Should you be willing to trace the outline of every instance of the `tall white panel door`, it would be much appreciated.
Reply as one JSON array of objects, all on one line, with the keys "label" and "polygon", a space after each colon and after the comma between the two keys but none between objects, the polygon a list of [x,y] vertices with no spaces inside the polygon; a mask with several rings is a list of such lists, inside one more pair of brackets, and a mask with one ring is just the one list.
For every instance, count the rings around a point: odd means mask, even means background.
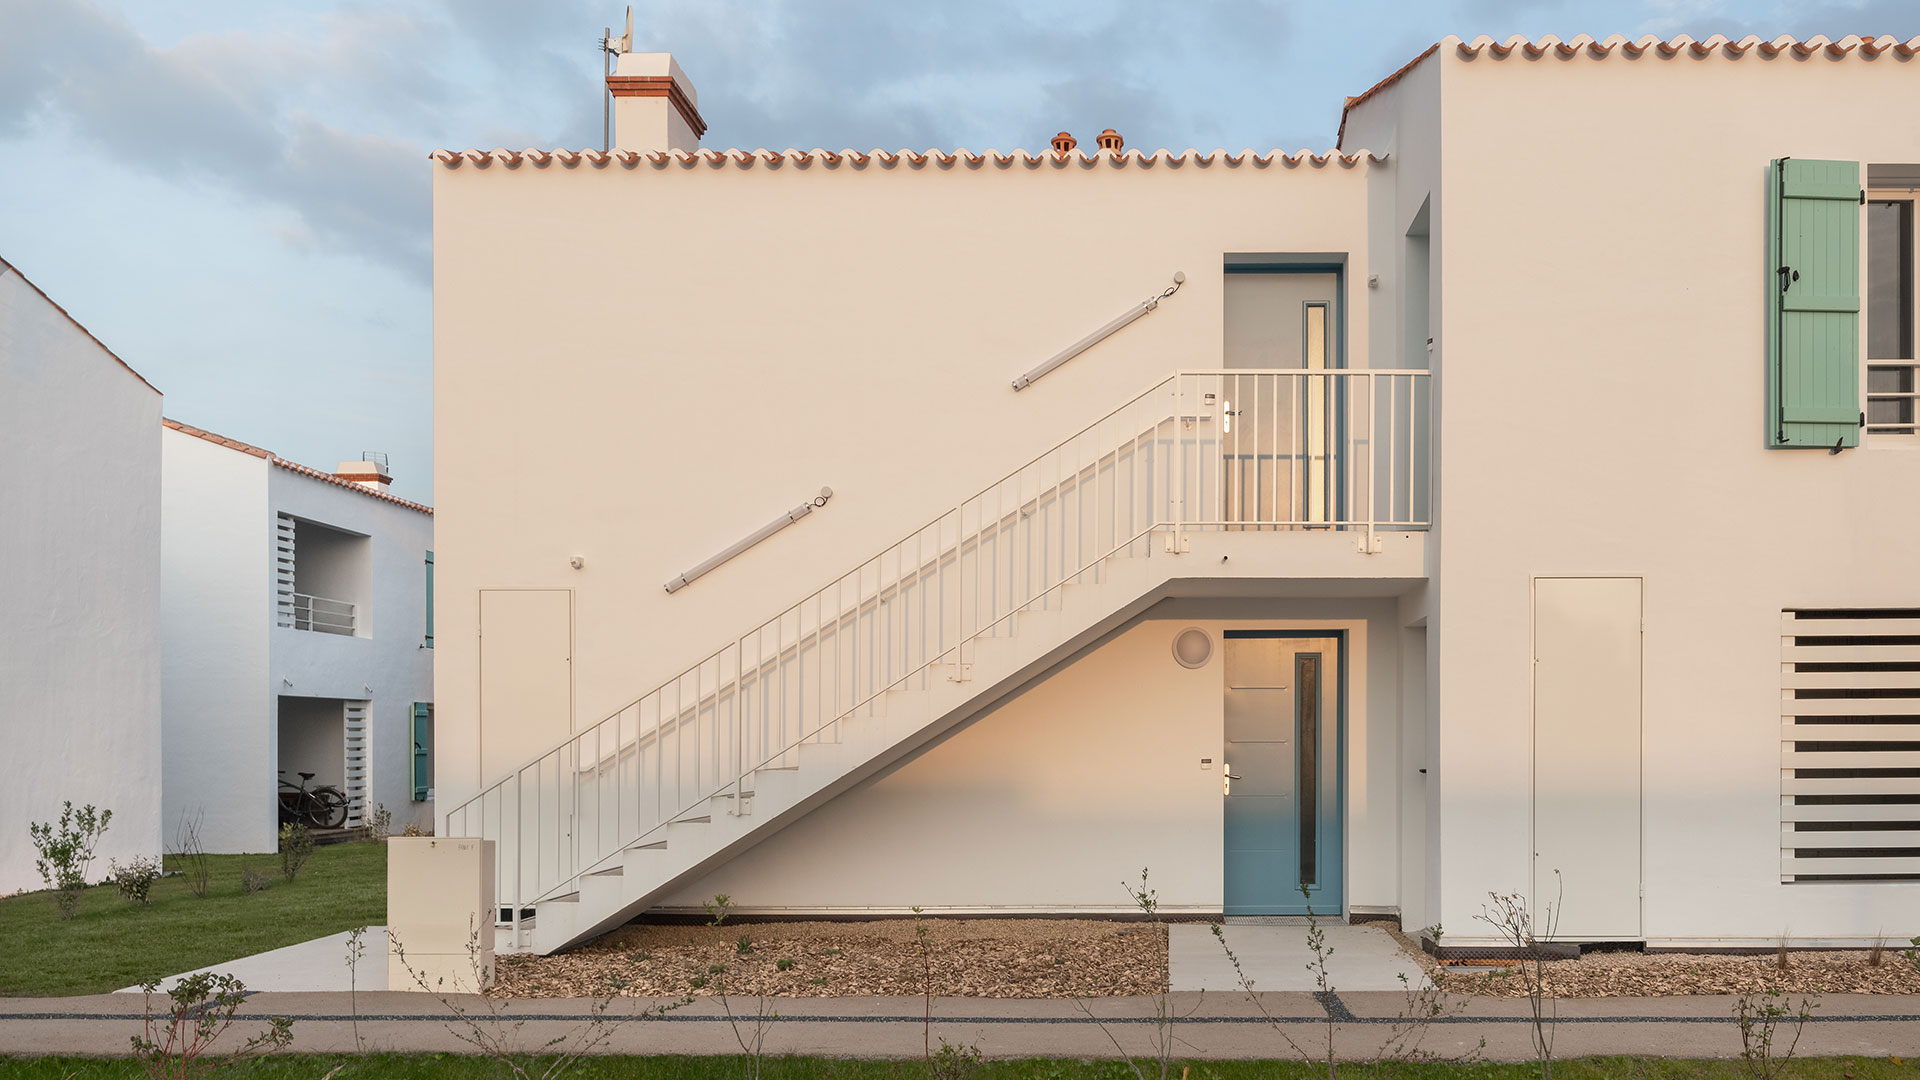
[{"label": "tall white panel door", "polygon": [[482,590],[480,594],[480,784],[490,784],[555,747],[572,734],[571,621],[571,593],[567,590]]},{"label": "tall white panel door", "polygon": [[1635,578],[1542,577],[1535,580],[1533,629],[1534,725],[1533,825],[1535,853],[1533,903],[1537,925],[1543,933],[1548,906],[1558,908],[1557,937],[1572,940],[1635,940],[1641,937],[1642,580]]}]

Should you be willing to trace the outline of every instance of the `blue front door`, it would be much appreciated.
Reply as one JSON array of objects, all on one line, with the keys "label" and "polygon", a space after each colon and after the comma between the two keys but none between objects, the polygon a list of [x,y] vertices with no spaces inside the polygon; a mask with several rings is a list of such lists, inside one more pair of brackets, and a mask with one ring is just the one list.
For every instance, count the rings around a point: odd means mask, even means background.
[{"label": "blue front door", "polygon": [[1303,914],[1310,903],[1316,914],[1339,915],[1342,911],[1340,760],[1340,635],[1325,632],[1227,631],[1225,637],[1224,911],[1228,914],[1257,915]]}]

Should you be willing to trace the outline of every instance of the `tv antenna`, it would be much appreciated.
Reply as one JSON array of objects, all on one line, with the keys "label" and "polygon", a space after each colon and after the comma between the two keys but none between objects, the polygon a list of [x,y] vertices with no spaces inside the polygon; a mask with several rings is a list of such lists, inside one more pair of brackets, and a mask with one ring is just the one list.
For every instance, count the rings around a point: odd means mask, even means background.
[{"label": "tv antenna", "polygon": [[625,29],[622,38],[614,39],[610,27],[605,28],[603,36],[598,42],[603,55],[603,152],[610,151],[611,131],[611,90],[607,80],[613,72],[614,57],[622,53],[631,51],[633,39],[633,8],[629,4],[626,9]]}]

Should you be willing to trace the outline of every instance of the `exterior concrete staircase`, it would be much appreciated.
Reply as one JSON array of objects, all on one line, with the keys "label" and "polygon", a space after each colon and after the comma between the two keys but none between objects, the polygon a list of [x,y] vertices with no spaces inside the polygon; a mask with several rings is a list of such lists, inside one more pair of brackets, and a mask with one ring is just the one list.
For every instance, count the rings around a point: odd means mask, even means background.
[{"label": "exterior concrete staircase", "polygon": [[[1374,421],[1404,416],[1410,429],[1424,372],[1291,372],[1177,373],[652,693],[507,777],[448,814],[446,834],[496,839],[500,902],[514,943],[546,954],[611,930],[822,804],[917,752],[1188,584],[1310,578],[1422,576],[1425,544],[1385,543],[1385,533],[1424,527],[1425,493],[1406,437],[1407,461],[1378,453]],[[1405,409],[1382,399],[1376,380],[1408,395]],[[1341,409],[1316,424],[1302,408]],[[1408,478],[1404,502],[1396,496],[1395,476]]]}]

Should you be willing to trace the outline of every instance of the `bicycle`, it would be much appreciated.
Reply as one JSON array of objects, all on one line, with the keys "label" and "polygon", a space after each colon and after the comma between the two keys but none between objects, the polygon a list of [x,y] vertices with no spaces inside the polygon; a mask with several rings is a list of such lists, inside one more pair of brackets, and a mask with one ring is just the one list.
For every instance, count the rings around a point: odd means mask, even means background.
[{"label": "bicycle", "polygon": [[334,785],[322,785],[309,790],[306,785],[317,774],[310,772],[299,772],[300,784],[295,785],[284,779],[285,770],[278,770],[281,774],[279,797],[279,819],[283,824],[304,822],[317,829],[336,829],[344,826],[348,818],[349,802],[344,792]]}]

